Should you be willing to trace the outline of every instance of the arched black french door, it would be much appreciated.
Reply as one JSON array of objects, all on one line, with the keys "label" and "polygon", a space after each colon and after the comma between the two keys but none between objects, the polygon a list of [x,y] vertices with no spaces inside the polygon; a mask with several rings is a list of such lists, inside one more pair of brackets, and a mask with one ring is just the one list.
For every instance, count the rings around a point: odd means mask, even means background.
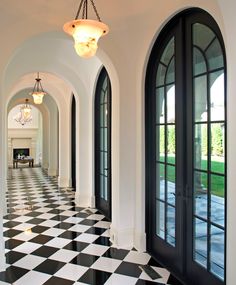
[{"label": "arched black french door", "polygon": [[76,96],[72,95],[71,115],[71,169],[72,185],[74,192],[76,189],[76,102],[75,97]]},{"label": "arched black french door", "polygon": [[190,9],[176,16],[161,32],[154,45],[148,64],[146,80],[146,155],[147,247],[148,251],[175,274],[180,279],[192,285],[225,284],[225,277],[226,203],[226,64],[223,40],[219,29],[216,23],[209,14],[199,9]]},{"label": "arched black french door", "polygon": [[95,191],[96,205],[97,209],[101,211],[110,221],[111,217],[111,86],[109,77],[105,68],[103,67],[100,73],[97,83],[95,98]]}]

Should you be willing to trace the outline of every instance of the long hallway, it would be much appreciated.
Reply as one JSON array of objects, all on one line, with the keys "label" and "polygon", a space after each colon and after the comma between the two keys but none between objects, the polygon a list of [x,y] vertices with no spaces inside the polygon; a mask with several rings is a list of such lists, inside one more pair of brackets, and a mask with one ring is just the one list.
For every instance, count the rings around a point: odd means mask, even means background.
[{"label": "long hallway", "polygon": [[[51,284],[62,285],[78,284],[105,285],[160,284],[179,284],[169,272],[158,264],[146,253],[139,253],[135,250],[115,249],[109,241],[109,231],[110,223],[95,209],[88,209],[76,207],[74,200],[74,193],[69,189],[58,188],[56,179],[50,178],[42,172],[41,168],[21,168],[9,170],[7,201],[8,213],[4,218],[4,231],[7,271],[0,273],[0,284],[32,285]],[[140,266],[149,264],[157,274],[154,280],[143,271]]]}]

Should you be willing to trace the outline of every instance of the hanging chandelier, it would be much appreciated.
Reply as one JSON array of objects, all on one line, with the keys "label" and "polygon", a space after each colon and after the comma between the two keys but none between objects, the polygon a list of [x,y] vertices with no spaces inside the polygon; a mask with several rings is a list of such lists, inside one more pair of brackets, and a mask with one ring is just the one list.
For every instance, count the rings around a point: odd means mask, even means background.
[{"label": "hanging chandelier", "polygon": [[[65,23],[63,27],[64,31],[73,37],[75,42],[74,46],[76,51],[78,55],[84,58],[89,58],[95,55],[98,47],[97,43],[100,37],[106,35],[109,31],[109,27],[101,21],[100,17],[98,13],[93,0],[90,0],[91,3],[97,18],[97,20],[88,19],[88,0],[81,0],[75,19],[69,22]],[[81,11],[81,18],[78,17]]]},{"label": "hanging chandelier", "polygon": [[26,124],[27,123],[32,121],[32,117],[31,110],[32,110],[29,104],[28,103],[28,99],[25,99],[25,104],[24,104],[20,106],[20,110],[13,118],[16,122],[20,123],[22,126]]},{"label": "hanging chandelier", "polygon": [[36,80],[32,93],[30,93],[33,97],[34,103],[37,104],[41,104],[43,100],[44,95],[46,95],[46,92],[43,90],[41,82],[41,78],[39,78],[39,71],[37,74],[37,78],[34,80]]}]

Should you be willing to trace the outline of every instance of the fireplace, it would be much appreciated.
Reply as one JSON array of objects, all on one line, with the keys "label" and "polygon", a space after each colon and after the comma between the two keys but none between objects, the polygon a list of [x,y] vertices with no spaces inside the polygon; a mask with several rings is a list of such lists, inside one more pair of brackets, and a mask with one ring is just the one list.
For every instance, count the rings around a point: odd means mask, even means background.
[{"label": "fireplace", "polygon": [[30,154],[30,149],[28,148],[17,148],[13,149],[13,158],[17,158],[19,154],[20,155],[29,156]]}]

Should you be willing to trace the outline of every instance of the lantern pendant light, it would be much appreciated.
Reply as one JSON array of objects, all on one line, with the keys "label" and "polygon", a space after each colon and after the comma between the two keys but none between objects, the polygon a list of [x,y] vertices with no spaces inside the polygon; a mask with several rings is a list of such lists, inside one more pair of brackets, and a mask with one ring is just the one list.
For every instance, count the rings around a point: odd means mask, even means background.
[{"label": "lantern pendant light", "polygon": [[[81,0],[75,19],[69,22],[65,23],[63,27],[64,31],[73,37],[75,42],[74,45],[76,51],[78,55],[84,58],[89,58],[95,55],[98,47],[97,43],[100,37],[106,35],[109,31],[108,26],[102,22],[99,16],[93,0],[90,0],[91,3],[97,18],[97,20],[88,19],[88,0]],[[81,11],[81,18],[78,17]]]},{"label": "lantern pendant light", "polygon": [[45,93],[42,87],[41,80],[39,77],[39,71],[37,74],[37,78],[35,79],[36,81],[34,86],[33,91],[31,94],[33,97],[34,103],[37,104],[41,104],[43,100],[44,95],[46,95],[46,91]]}]

